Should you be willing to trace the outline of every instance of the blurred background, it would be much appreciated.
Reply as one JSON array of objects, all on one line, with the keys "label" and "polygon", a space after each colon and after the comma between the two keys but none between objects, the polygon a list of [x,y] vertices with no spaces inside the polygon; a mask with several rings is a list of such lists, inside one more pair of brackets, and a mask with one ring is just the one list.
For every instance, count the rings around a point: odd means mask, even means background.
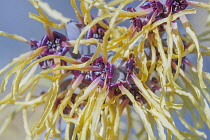
[{"label": "blurred background", "polygon": [[[39,40],[46,34],[42,23],[28,17],[28,12],[37,13],[36,9],[32,5],[29,1],[25,0],[1,0],[0,7],[0,30],[12,34],[16,34],[25,37],[28,41],[32,38]],[[30,45],[16,40],[0,36],[0,43],[1,41],[0,50],[1,48],[0,55],[0,69],[4,67],[8,63],[15,57],[17,57],[21,54],[30,51]],[[7,131],[1,136],[0,135],[0,140],[17,140],[24,139],[25,134],[23,128],[21,114],[14,121]],[[206,9],[197,8],[197,15],[189,15],[187,16],[190,21],[195,29],[198,35],[199,34],[206,30],[206,24],[207,14],[208,14]],[[42,0],[48,3],[54,9],[61,12],[65,16],[77,20],[73,9],[70,4],[70,0]],[[210,61],[210,57],[204,57],[204,71],[210,72],[210,67],[208,67]],[[10,110],[4,114],[0,114],[0,123],[5,120],[6,115]],[[210,132],[208,128],[203,129],[210,138]],[[139,1],[135,1],[135,4],[129,6],[134,6],[139,3]],[[60,33],[66,34],[64,30],[59,30]],[[190,59],[196,62],[196,58],[193,57]],[[204,2],[208,2],[208,0],[198,0]],[[184,31],[183,27],[179,28]],[[1,75],[0,80],[1,82],[2,77]],[[30,116],[33,117],[35,116]]]}]

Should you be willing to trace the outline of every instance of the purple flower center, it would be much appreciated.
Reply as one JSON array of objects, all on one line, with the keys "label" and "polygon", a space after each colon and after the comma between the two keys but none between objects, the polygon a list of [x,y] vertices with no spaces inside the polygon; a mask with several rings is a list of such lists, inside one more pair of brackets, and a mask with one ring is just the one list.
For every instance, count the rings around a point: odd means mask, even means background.
[{"label": "purple flower center", "polygon": [[[99,25],[101,24],[96,24],[96,25],[88,30],[85,36],[86,39],[94,38],[99,40],[99,42],[102,42],[103,40],[104,35],[106,31],[106,29],[104,29],[104,28]],[[108,25],[107,21],[103,20],[103,23],[107,25]]]},{"label": "purple flower center", "polygon": [[[102,57],[99,57],[95,60],[94,60],[92,64],[89,65],[91,66],[95,66],[99,68],[99,70],[95,71],[89,71],[84,73],[85,75],[84,80],[83,78],[83,82],[88,84],[90,83],[97,78],[100,77],[101,81],[100,80],[99,86],[103,87],[105,79],[106,79],[106,75],[108,79],[107,81],[107,85],[110,81],[108,80],[111,79],[113,75],[114,71],[114,67],[111,63],[107,63],[105,66],[105,64]],[[81,57],[81,61],[84,62],[88,61],[92,56],[88,55],[84,55]],[[83,72],[75,70],[72,71],[76,79],[82,72],[83,74]]]},{"label": "purple flower center", "polygon": [[[135,29],[137,32],[141,31],[143,24],[142,26],[142,22],[140,18],[138,17],[134,17],[130,18],[130,20],[135,28]],[[133,7],[127,7],[127,9],[126,10],[130,12],[136,12],[135,8]]]},{"label": "purple flower center", "polygon": [[[69,47],[63,46],[63,42],[67,41],[67,37],[64,35],[55,31],[53,31],[53,40],[49,40],[51,39],[46,35],[43,37],[41,41],[32,40],[31,42],[35,45],[32,45],[31,48],[32,50],[36,50],[37,48],[45,46],[46,47],[45,51],[37,56],[37,59],[39,59],[46,56],[51,55],[60,55],[64,56],[67,53],[69,49]],[[41,62],[39,64],[42,69],[46,69],[54,65],[54,63],[53,59],[49,59]],[[65,61],[61,61],[62,66],[63,65],[66,65],[66,63]]]},{"label": "purple flower center", "polygon": [[140,6],[140,8],[144,9],[148,9],[152,7],[154,12],[155,11],[156,11],[158,15],[159,14],[164,12],[164,8],[163,4],[159,1],[153,1],[155,2],[150,1],[146,1],[145,3]]},{"label": "purple flower center", "polygon": [[188,5],[186,0],[167,0],[166,2],[166,6],[169,7],[169,12],[172,11],[172,13],[176,13],[185,9]]}]

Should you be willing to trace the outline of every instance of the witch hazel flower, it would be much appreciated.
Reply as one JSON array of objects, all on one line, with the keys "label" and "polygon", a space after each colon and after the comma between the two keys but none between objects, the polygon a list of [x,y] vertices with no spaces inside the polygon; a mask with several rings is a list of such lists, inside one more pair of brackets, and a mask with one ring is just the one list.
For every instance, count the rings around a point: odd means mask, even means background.
[{"label": "witch hazel flower", "polygon": [[[121,3],[114,1],[108,3],[99,1],[80,1],[80,9],[75,0],[70,1],[78,19],[83,25],[79,28],[80,23],[71,24],[70,19],[65,17],[60,13],[50,8],[48,4],[41,1],[32,0],[30,1],[37,10],[39,15],[29,13],[30,17],[44,24],[46,35],[39,41],[34,40],[28,41],[22,37],[1,32],[1,35],[19,40],[29,44],[32,50],[15,59],[0,71],[4,76],[0,86],[1,92],[5,92],[9,78],[14,75],[10,92],[0,100],[0,111],[4,111],[9,106],[16,107],[1,127],[0,134],[4,133],[14,117],[18,112],[22,111],[25,136],[29,139],[41,139],[44,132],[44,139],[51,139],[56,138],[70,140],[100,139],[104,140],[113,139],[198,139],[206,139],[208,135],[201,131],[204,123],[210,129],[209,110],[210,97],[208,91],[210,82],[209,73],[202,70],[203,64],[202,55],[209,55],[210,47],[200,45],[200,41],[206,34],[197,36],[187,18],[187,14],[196,14],[195,9],[187,9],[189,5],[205,8],[209,8],[209,4],[180,0],[148,0],[136,8],[130,7],[131,1],[121,1]],[[35,115],[39,106],[43,110],[35,122],[30,122],[28,114]],[[178,23],[178,19],[185,28],[187,35],[181,35]],[[197,64],[193,64],[188,57],[191,53],[197,56]],[[89,12],[94,7],[100,12],[94,19]],[[51,28],[67,29],[67,36],[56,31],[52,31]],[[45,13],[62,23],[58,24],[49,20]],[[130,27],[122,26],[124,21],[129,19],[132,23]],[[41,65],[42,71],[37,73],[37,65]],[[182,126],[178,125],[177,118],[181,121]],[[46,84],[44,88],[37,88]],[[66,54],[70,52],[71,58]],[[90,47],[90,45],[94,45],[94,49]],[[186,119],[186,112],[189,112]]]},{"label": "witch hazel flower", "polygon": [[99,40],[99,42],[103,42],[103,38],[106,31],[106,28],[105,28],[107,25],[108,27],[108,25],[107,21],[103,20],[102,23],[104,25],[105,27],[104,27],[103,27],[98,23],[94,26],[88,30],[85,36],[86,39],[94,38]]},{"label": "witch hazel flower", "polygon": [[186,9],[186,8],[188,5],[187,0],[168,0],[166,1],[166,5],[168,8],[169,13],[171,11],[173,12],[171,13],[176,13],[185,9]]},{"label": "witch hazel flower", "polygon": [[[45,47],[45,51],[41,53],[41,54],[37,56],[37,59],[39,59],[46,56],[51,55],[59,55],[63,56],[68,52],[69,48],[66,42],[67,42],[67,37],[64,35],[55,31],[53,31],[51,37],[51,38],[47,35],[44,36],[41,41],[31,40],[31,49],[34,50],[35,50],[40,47]],[[42,69],[46,69],[54,65],[55,65],[55,63],[53,59],[50,59],[43,61],[39,63],[39,64]],[[61,65],[65,66],[67,62],[63,61],[62,60]]]}]

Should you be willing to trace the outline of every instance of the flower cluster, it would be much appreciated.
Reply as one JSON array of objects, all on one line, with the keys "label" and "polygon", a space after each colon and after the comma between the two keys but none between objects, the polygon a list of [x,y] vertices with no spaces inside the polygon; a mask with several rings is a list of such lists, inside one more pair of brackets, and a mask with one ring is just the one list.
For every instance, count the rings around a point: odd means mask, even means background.
[{"label": "flower cluster", "polygon": [[[29,41],[17,35],[13,35],[0,31],[1,35],[22,41],[31,45],[31,51],[21,55],[6,66],[0,70],[0,75],[4,75],[0,87],[0,92],[5,93],[9,78],[14,74],[11,90],[7,95],[0,100],[0,111],[4,110],[9,106],[17,106],[8,119],[1,127],[0,134],[4,132],[16,114],[22,110],[24,127],[27,139],[39,139],[40,134],[45,133],[45,139],[59,138],[68,140],[103,139],[181,139],[198,139],[207,138],[206,134],[199,130],[205,123],[210,129],[210,98],[209,93],[210,73],[203,71],[203,55],[210,56],[210,47],[201,45],[202,41],[209,41],[209,38],[203,39],[209,31],[197,36],[187,17],[188,14],[196,14],[196,9],[187,9],[188,5],[210,9],[210,4],[184,0],[144,0],[138,7],[130,7],[132,0],[116,1],[109,2],[88,0],[80,1],[71,0],[71,4],[78,18],[78,22],[74,22],[57,11],[50,8],[48,4],[38,0],[29,0],[38,11],[39,15],[29,13],[29,17],[43,23],[47,34],[39,41],[33,40]],[[31,108],[43,106],[43,112],[37,122],[29,123],[28,114],[32,113]],[[186,131],[182,131],[173,118],[177,117],[186,129]],[[193,65],[189,58],[190,53],[197,56],[197,64]],[[51,30],[51,28],[66,29],[67,35]],[[90,12],[93,7],[98,9],[98,15],[91,16]],[[183,25],[187,34],[181,34],[178,22]],[[47,15],[61,21],[60,25],[50,20]],[[184,118],[187,111],[194,125]],[[130,19],[131,23],[129,27],[122,26],[124,22]],[[37,74],[37,64],[43,70]],[[43,85],[47,86],[43,89],[39,87]],[[79,3],[81,10],[77,7]],[[126,118],[127,122],[121,120]],[[61,122],[65,123],[64,127]]]},{"label": "flower cluster", "polygon": [[[153,23],[159,20],[169,16],[170,13],[174,13],[173,14],[183,10],[188,6],[188,4],[186,0],[167,0],[164,5],[159,1],[158,0],[150,1],[148,0],[139,7],[141,9],[145,9],[143,10],[149,9],[153,10],[145,17],[135,17],[131,18],[131,20],[133,23],[133,24],[137,31],[140,31],[142,28],[142,26],[146,25],[151,19]],[[134,7],[130,7],[126,9],[128,10],[127,11],[133,12],[137,12],[136,11]]]}]

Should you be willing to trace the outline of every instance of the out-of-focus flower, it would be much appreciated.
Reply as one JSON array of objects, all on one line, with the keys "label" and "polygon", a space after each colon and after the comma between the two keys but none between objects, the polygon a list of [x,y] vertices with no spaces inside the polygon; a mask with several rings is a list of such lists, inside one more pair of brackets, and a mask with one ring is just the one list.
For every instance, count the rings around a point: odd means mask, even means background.
[{"label": "out-of-focus flower", "polygon": [[[210,4],[200,3],[192,1],[178,0],[169,0],[165,1],[151,0],[144,1],[137,7],[129,7],[132,0],[121,1],[120,5],[116,0],[111,2],[86,0],[80,2],[80,10],[75,0],[71,0],[71,4],[74,9],[79,21],[70,24],[68,18],[64,17],[58,12],[50,8],[49,5],[41,1],[31,0],[31,2],[38,11],[39,15],[29,13],[29,17],[37,20],[43,23],[46,30],[46,34],[41,41],[28,41],[22,37],[5,33],[1,31],[0,35],[20,40],[31,45],[32,51],[21,55],[6,66],[0,70],[0,75],[4,75],[0,88],[0,92],[5,92],[6,86],[10,77],[14,74],[11,90],[4,98],[0,100],[0,112],[11,104],[18,107],[1,127],[0,134],[4,132],[11,121],[14,115],[22,109],[24,127],[27,139],[37,138],[41,133],[45,132],[45,139],[59,138],[69,140],[79,139],[83,140],[88,139],[132,139],[136,138],[149,139],[171,139],[174,137],[177,139],[198,139],[207,138],[206,134],[197,129],[204,127],[203,124],[210,128],[210,110],[209,106],[210,98],[209,92],[210,74],[202,70],[203,66],[203,62],[202,55],[210,56],[210,50],[207,46],[202,46],[199,41],[205,37],[206,33],[197,36],[186,16],[189,14],[196,14],[196,9],[186,9],[190,5],[210,9]],[[44,110],[42,115],[38,121],[32,127],[28,122],[28,115],[31,107],[36,108],[42,104],[44,105]],[[44,91],[40,90],[40,94],[34,94],[35,90],[40,83],[42,79],[48,79],[50,82],[48,89]],[[177,21],[180,21],[185,28],[187,35],[182,35],[179,30]],[[197,56],[197,65],[195,65],[189,60],[188,55],[193,53]],[[95,6],[99,11],[97,17],[92,18],[89,11]],[[67,30],[67,36],[51,30],[51,28],[55,28],[59,29],[64,28]],[[180,127],[176,124],[175,118],[176,116],[188,131],[181,131]],[[118,24],[130,19],[131,23],[130,27],[119,26]],[[78,30],[79,34],[75,41],[71,39],[76,35],[69,26],[73,26]],[[57,24],[49,20],[45,13],[53,18],[59,20],[62,24]],[[187,111],[193,122],[191,125],[184,117]],[[35,75],[38,63],[43,70]],[[62,121],[66,122],[64,126],[60,126]],[[72,57],[67,56],[68,51]],[[120,119],[126,118],[127,122]],[[196,109],[197,114],[193,113]],[[74,50],[70,49],[74,46]],[[84,50],[88,51],[84,54]],[[87,55],[90,52],[94,53]]]}]

